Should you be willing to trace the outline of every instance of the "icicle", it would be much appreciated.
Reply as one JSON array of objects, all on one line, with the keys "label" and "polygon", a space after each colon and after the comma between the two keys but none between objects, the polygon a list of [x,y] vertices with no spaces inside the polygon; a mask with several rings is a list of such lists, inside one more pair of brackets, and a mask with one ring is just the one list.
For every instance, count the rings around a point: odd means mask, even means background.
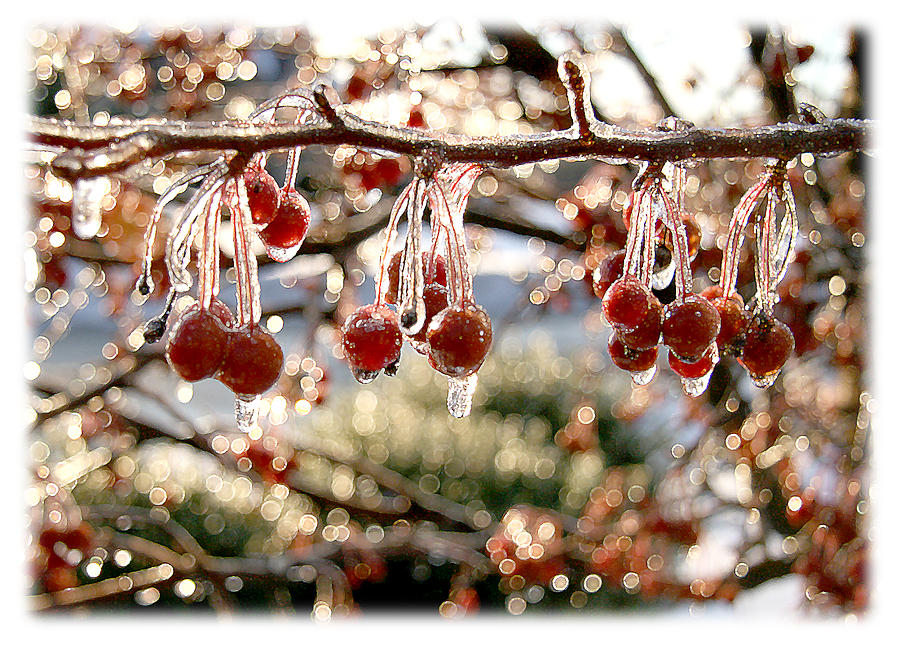
[{"label": "icicle", "polygon": [[643,371],[632,371],[631,376],[632,380],[635,385],[642,386],[648,384],[654,377],[657,371],[656,365],[654,365]]},{"label": "icicle", "polygon": [[103,198],[111,191],[111,185],[109,179],[101,176],[88,179],[79,179],[75,182],[72,201],[72,224],[74,232],[79,238],[86,239],[94,237],[99,231],[101,224],[101,205]]},{"label": "icicle", "polygon": [[235,418],[239,430],[244,433],[248,433],[257,422],[259,413],[259,407],[261,400],[261,395],[253,396],[236,396],[235,401]]},{"label": "icicle", "polygon": [[471,411],[472,402],[478,381],[477,373],[473,373],[468,376],[463,378],[448,378],[448,393],[447,404],[449,413],[457,418],[467,417]]},{"label": "icicle", "polygon": [[350,369],[353,376],[359,383],[366,384],[371,382],[378,377],[379,371],[368,371],[351,366]]},{"label": "icicle", "polygon": [[261,317],[260,290],[258,279],[256,255],[250,250],[250,235],[252,223],[246,188],[243,182],[238,178],[236,189],[236,199],[232,204],[231,214],[235,249],[234,264],[236,275],[238,322],[240,326],[255,325]]},{"label": "icicle", "polygon": [[708,387],[712,373],[712,369],[703,376],[696,378],[682,378],[682,387],[685,394],[691,397],[697,397],[704,393]]}]

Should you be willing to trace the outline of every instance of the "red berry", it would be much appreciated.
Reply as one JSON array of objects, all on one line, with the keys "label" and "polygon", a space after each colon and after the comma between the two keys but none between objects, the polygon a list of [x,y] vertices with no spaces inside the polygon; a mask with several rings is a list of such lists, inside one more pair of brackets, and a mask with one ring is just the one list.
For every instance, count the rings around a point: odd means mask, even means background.
[{"label": "red berry", "polygon": [[759,313],[751,321],[746,333],[744,348],[739,361],[745,367],[752,378],[759,380],[774,377],[781,369],[793,350],[794,346],[793,336],[789,328],[783,323],[772,316]]},{"label": "red berry", "polygon": [[[267,247],[285,250],[295,250],[303,241],[310,226],[310,209],[306,199],[294,189],[290,188],[281,192],[280,202],[274,217],[258,234]],[[281,260],[281,258],[275,258],[272,260]]]},{"label": "red berry", "polygon": [[423,291],[423,298],[425,306],[425,319],[422,327],[419,332],[412,336],[412,339],[421,343],[415,348],[421,352],[424,352],[424,347],[420,346],[426,343],[427,330],[430,323],[437,314],[447,308],[449,304],[449,291],[447,287],[437,282],[433,282],[426,285]]},{"label": "red berry", "polygon": [[[718,297],[723,296],[723,291],[722,287],[718,284],[712,284],[700,292],[700,295],[710,301]],[[735,292],[733,296],[738,296],[740,298]]]},{"label": "red berry", "polygon": [[710,346],[700,359],[695,362],[690,363],[681,361],[674,353],[669,352],[668,357],[669,364],[673,371],[681,377],[689,379],[694,379],[702,377],[709,373],[715,366],[714,358],[717,352],[715,348]]},{"label": "red berry", "polygon": [[654,366],[658,355],[658,348],[654,347],[643,350],[634,350],[624,345],[618,337],[616,332],[609,337],[608,348],[610,356],[614,364],[621,369],[633,372],[642,372],[647,370]]},{"label": "red berry", "polygon": [[185,310],[171,332],[166,347],[166,357],[171,367],[184,379],[191,382],[214,376],[221,367],[226,355],[229,341],[229,332],[220,318],[221,313],[214,314],[207,310],[201,310],[200,305],[196,303]]},{"label": "red berry", "polygon": [[430,323],[426,335],[429,346],[428,353],[429,362],[439,372],[452,377],[464,377],[473,373],[481,366],[491,346],[492,340],[492,330],[490,318],[482,308],[474,304],[469,304],[464,306],[453,305],[438,313]]},{"label": "red berry", "polygon": [[720,352],[727,352],[739,354],[740,349],[743,345],[746,331],[748,327],[750,318],[748,313],[744,308],[743,299],[736,293],[727,299],[720,296],[710,300],[720,315],[720,331],[716,341]]},{"label": "red berry", "polygon": [[664,309],[659,300],[652,293],[648,310],[643,320],[631,330],[616,328],[617,336],[623,344],[633,350],[645,350],[658,345],[661,333]]},{"label": "red berry", "polygon": [[592,285],[594,293],[598,298],[602,299],[611,285],[622,276],[624,267],[625,250],[619,250],[603,259],[594,271]]},{"label": "red berry", "polygon": [[233,327],[235,322],[234,317],[228,306],[214,296],[211,300],[208,312],[215,317],[227,328]]},{"label": "red berry", "polygon": [[271,175],[264,169],[257,166],[251,166],[244,171],[243,176],[252,220],[254,224],[261,226],[268,224],[275,216],[279,206],[281,193],[277,183]]},{"label": "red berry", "polygon": [[228,351],[217,378],[237,395],[252,396],[261,394],[273,386],[280,374],[283,363],[283,350],[271,335],[259,326],[252,326],[248,329],[232,331],[230,337]]},{"label": "red berry", "polygon": [[[681,220],[684,225],[687,241],[688,255],[690,260],[693,260],[699,252],[702,235],[702,230],[691,215],[687,213],[681,213]],[[672,250],[674,246],[671,240],[671,234],[667,235],[665,245]]]},{"label": "red berry", "polygon": [[377,372],[394,364],[399,360],[402,343],[402,339],[397,314],[385,305],[368,304],[359,308],[347,318],[342,329],[342,346],[344,354],[351,368],[367,372]]},{"label": "red berry", "polygon": [[[402,256],[402,252],[397,252],[391,257],[388,267],[388,287],[384,298],[387,303],[392,304],[397,304],[399,290]],[[438,254],[434,261],[433,276],[429,278],[429,268],[432,256],[429,252],[422,256],[423,270],[423,275],[426,285],[432,282],[435,282],[445,287],[448,287],[447,278],[447,265],[444,256]]]},{"label": "red berry", "polygon": [[603,310],[609,323],[615,327],[628,330],[639,326],[648,316],[654,296],[648,287],[633,275],[626,275],[612,283],[603,298]]},{"label": "red berry", "polygon": [[685,297],[682,303],[672,303],[667,306],[662,331],[663,341],[676,356],[686,362],[697,361],[719,334],[720,328],[719,314],[709,301],[701,296],[692,294]]}]

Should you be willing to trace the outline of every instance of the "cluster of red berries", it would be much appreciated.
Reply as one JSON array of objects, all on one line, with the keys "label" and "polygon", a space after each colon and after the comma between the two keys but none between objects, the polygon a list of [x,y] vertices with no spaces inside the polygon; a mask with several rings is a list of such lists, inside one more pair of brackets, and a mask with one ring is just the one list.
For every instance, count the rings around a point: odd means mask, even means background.
[{"label": "cluster of red berries", "polygon": [[[404,337],[417,352],[425,355],[433,368],[457,383],[471,378],[484,362],[493,340],[490,316],[472,299],[471,280],[461,228],[461,214],[474,177],[466,184],[460,181],[472,168],[454,169],[455,184],[436,171],[427,179],[416,178],[397,200],[388,229],[387,240],[383,249],[375,302],[359,308],[346,319],[342,331],[342,347],[344,355],[356,379],[363,383],[371,381],[383,370],[390,376],[396,373]],[[401,210],[408,206],[409,229],[405,249],[390,256],[390,246]],[[432,244],[429,252],[419,252],[419,235],[425,200],[432,206]],[[437,251],[442,232],[446,234],[446,256]],[[466,406],[459,410],[464,415]]]},{"label": "cluster of red berries", "polygon": [[[723,285],[714,285],[697,294],[690,292],[691,278],[690,263],[699,251],[700,231],[693,219],[680,208],[680,200],[673,200],[661,189],[661,175],[647,179],[626,205],[624,215],[629,234],[627,247],[606,257],[593,272],[593,291],[602,301],[603,312],[613,331],[608,344],[611,359],[620,368],[630,371],[636,384],[646,384],[655,374],[659,343],[668,347],[668,365],[682,380],[686,394],[697,396],[706,389],[712,369],[723,355],[735,356],[758,386],[768,386],[777,376],[793,349],[793,337],[789,329],[772,315],[770,295],[781,271],[766,254],[758,254],[759,276],[766,277],[767,285],[758,287],[759,302],[755,311],[748,310],[739,294],[734,291],[733,260],[741,237],[731,234],[722,273]],[[743,229],[756,202],[749,199],[742,201],[732,230]],[[675,276],[677,297],[664,306],[653,291],[667,286]],[[754,199],[773,183],[768,175],[755,189]],[[783,228],[778,240],[787,240],[788,231]],[[783,250],[782,264],[790,252]],[[676,192],[681,184],[673,181]]]},{"label": "cluster of red berries", "polygon": [[487,541],[485,547],[489,557],[504,577],[522,576],[527,583],[539,583],[548,586],[554,577],[566,570],[565,549],[562,525],[558,517],[550,511],[542,510],[528,506],[519,505],[507,510],[494,534]]},{"label": "cluster of red berries", "polygon": [[[190,259],[193,239],[199,232],[198,283],[198,301],[180,314],[170,333],[166,347],[166,359],[179,376],[191,382],[212,377],[218,379],[237,395],[236,410],[239,426],[246,430],[255,418],[255,401],[278,380],[283,364],[283,351],[272,336],[260,326],[259,288],[256,259],[251,250],[251,235],[255,232],[264,244],[268,256],[278,262],[285,262],[294,257],[308,233],[311,216],[308,201],[294,188],[299,164],[299,149],[292,149],[288,154],[285,182],[281,188],[265,168],[265,156],[261,154],[249,160],[225,157],[184,177],[171,185],[158,201],[145,237],[146,253],[137,287],[146,296],[153,290],[151,249],[163,207],[192,182],[201,179],[203,183],[186,205],[167,240],[165,261],[170,287],[165,311],[145,325],[144,336],[148,344],[162,339],[176,293],[190,290],[192,280],[186,269]],[[237,317],[217,298],[219,286],[219,260],[218,231],[224,204],[228,206],[233,227],[234,247],[234,265],[237,281]],[[303,93],[289,93],[261,105],[251,116],[252,122],[275,121],[275,112],[284,107],[297,109],[295,121],[314,118],[311,99]]]},{"label": "cluster of red berries", "polygon": [[166,346],[166,357],[170,365],[181,378],[191,382],[212,377],[223,383],[237,395],[243,397],[251,397],[261,394],[270,388],[279,377],[283,362],[283,351],[272,336],[259,325],[253,325],[242,328],[236,327],[233,315],[226,305],[216,299],[205,309],[198,302],[191,305],[182,313],[171,330]]},{"label": "cluster of red berries", "polygon": [[259,227],[257,234],[264,244],[271,259],[278,261],[286,261],[293,257],[305,238],[309,228],[311,215],[308,202],[293,186],[286,183],[282,189],[260,162],[253,162],[244,170],[243,177],[253,224]]},{"label": "cluster of red berries", "polygon": [[67,491],[47,480],[47,495],[37,513],[33,537],[34,541],[29,550],[30,566],[45,591],[54,592],[79,585],[77,571],[78,565],[96,545],[95,529],[87,522],[83,520],[80,509]]}]

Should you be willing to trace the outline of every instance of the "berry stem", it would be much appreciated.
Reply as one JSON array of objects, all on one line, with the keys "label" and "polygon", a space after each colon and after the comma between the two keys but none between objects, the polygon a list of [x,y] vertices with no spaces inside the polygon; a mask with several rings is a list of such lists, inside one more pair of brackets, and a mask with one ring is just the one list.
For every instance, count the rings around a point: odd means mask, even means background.
[{"label": "berry stem", "polygon": [[222,192],[220,188],[211,198],[204,220],[202,238],[202,243],[200,249],[198,279],[198,292],[201,309],[205,310],[209,308],[213,296],[217,295],[219,287],[218,282],[219,255],[218,250],[218,227],[220,215]]},{"label": "berry stem", "polygon": [[680,303],[684,300],[685,296],[693,291],[692,275],[686,230],[674,200],[658,184],[656,190],[663,204],[663,211],[666,224],[670,231],[673,243],[675,261],[676,301]]},{"label": "berry stem", "polygon": [[641,232],[644,220],[649,217],[649,204],[647,200],[650,186],[650,180],[645,180],[639,190],[635,192],[633,199],[633,205],[628,229],[625,256],[623,266],[623,276],[630,275],[637,275],[639,271],[641,245],[643,236]]},{"label": "berry stem", "polygon": [[152,283],[150,277],[154,242],[162,212],[167,204],[186,189],[191,183],[207,175],[216,168],[217,162],[199,168],[187,174],[169,186],[158,200],[151,214],[150,221],[144,236],[144,246],[145,250],[142,263],[142,273],[138,283],[144,282],[147,286],[147,294],[152,290]]},{"label": "berry stem", "polygon": [[738,270],[739,252],[744,236],[744,230],[752,214],[761,200],[763,192],[767,189],[771,174],[767,171],[759,181],[747,190],[736,207],[729,226],[728,235],[723,253],[723,259],[721,271],[720,282],[724,298],[729,298],[735,291]]},{"label": "berry stem", "polygon": [[235,199],[232,203],[232,219],[235,251],[234,260],[236,279],[238,326],[243,327],[255,325],[261,316],[256,256],[250,250],[251,215],[244,180],[239,176],[236,182]]},{"label": "berry stem", "polygon": [[375,303],[382,306],[385,302],[384,298],[387,285],[387,280],[390,251],[396,236],[399,220],[407,205],[417,180],[415,178],[399,195],[392,208],[388,223],[385,229],[386,238],[380,258],[378,279],[376,285]]},{"label": "berry stem", "polygon": [[192,243],[197,233],[199,217],[205,209],[211,193],[220,187],[227,180],[227,169],[219,164],[204,180],[183,209],[173,228],[167,240],[165,260],[171,283],[179,293],[188,291],[193,283],[193,279],[187,271]]}]

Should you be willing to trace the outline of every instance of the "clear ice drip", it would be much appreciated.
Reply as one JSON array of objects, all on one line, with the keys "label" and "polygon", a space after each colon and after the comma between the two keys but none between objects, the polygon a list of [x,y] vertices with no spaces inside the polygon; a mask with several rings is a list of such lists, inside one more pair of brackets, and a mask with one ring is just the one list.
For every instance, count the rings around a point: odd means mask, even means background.
[{"label": "clear ice drip", "polygon": [[259,395],[249,397],[241,396],[236,396],[235,401],[235,417],[238,428],[241,432],[246,433],[257,423],[261,398]]},{"label": "clear ice drip", "polygon": [[302,244],[298,244],[295,246],[287,248],[268,245],[265,246],[267,255],[273,260],[277,262],[282,263],[289,261],[295,257]]},{"label": "clear ice drip", "polygon": [[703,376],[696,378],[682,378],[682,387],[685,394],[691,397],[698,397],[706,390],[709,384],[712,373],[712,369]]},{"label": "clear ice drip", "polygon": [[631,376],[632,380],[635,385],[642,386],[648,384],[654,377],[657,371],[656,365],[654,365],[643,371],[632,371]]},{"label": "clear ice drip", "polygon": [[369,371],[353,367],[349,367],[353,376],[359,383],[364,384],[372,382],[378,375],[380,371]]},{"label": "clear ice drip", "polygon": [[452,377],[448,378],[448,393],[447,404],[449,413],[456,418],[461,418],[466,417],[470,414],[474,393],[476,389],[478,381],[477,373],[473,373],[465,378],[456,378]]},{"label": "clear ice drip", "polygon": [[111,186],[108,178],[102,176],[93,178],[76,180],[73,191],[72,206],[72,224],[74,232],[80,239],[88,239],[94,237],[99,231],[101,224],[101,206],[103,198],[109,193]]},{"label": "clear ice drip", "polygon": [[767,388],[773,385],[781,371],[779,370],[762,376],[750,375],[750,377],[754,385],[760,388]]}]

